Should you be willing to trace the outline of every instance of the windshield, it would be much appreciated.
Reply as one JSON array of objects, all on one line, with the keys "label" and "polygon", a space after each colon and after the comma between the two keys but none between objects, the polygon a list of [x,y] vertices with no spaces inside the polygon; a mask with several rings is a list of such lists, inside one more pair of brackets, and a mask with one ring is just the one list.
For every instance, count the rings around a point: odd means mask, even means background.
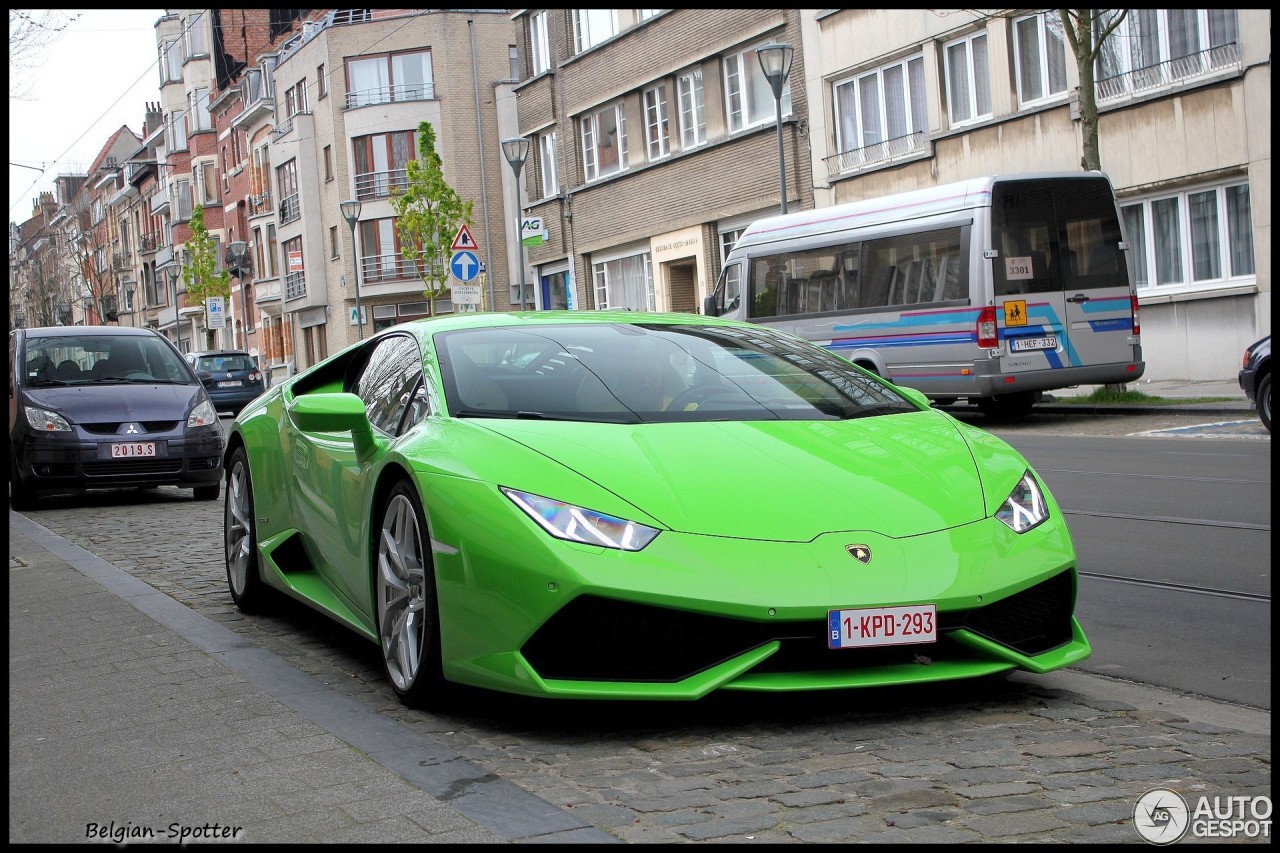
[{"label": "windshield", "polygon": [[897,392],[820,347],[769,329],[702,325],[600,323],[453,331],[436,338],[449,412],[458,417],[516,417],[628,423],[727,420],[831,420],[919,410]]},{"label": "windshield", "polygon": [[208,355],[200,356],[196,361],[196,370],[211,372],[255,370],[256,366],[253,359],[247,354],[227,353],[229,354]]},{"label": "windshield", "polygon": [[33,336],[27,339],[25,350],[26,363],[24,373],[25,385],[33,387],[61,385],[147,383],[193,384],[194,380],[182,359],[167,342],[154,337],[133,335],[58,335],[45,337]]}]

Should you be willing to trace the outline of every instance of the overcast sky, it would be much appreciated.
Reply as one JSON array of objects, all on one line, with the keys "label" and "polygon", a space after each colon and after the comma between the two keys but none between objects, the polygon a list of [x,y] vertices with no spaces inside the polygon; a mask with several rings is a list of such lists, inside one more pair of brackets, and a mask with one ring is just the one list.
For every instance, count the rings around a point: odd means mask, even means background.
[{"label": "overcast sky", "polygon": [[41,191],[52,191],[54,178],[61,173],[84,173],[112,134],[124,124],[140,137],[147,102],[159,102],[155,24],[165,10],[117,10],[64,10],[69,14],[79,13],[79,17],[49,44],[32,76],[26,99],[10,98],[9,204],[8,221],[22,222],[31,217],[33,201]]}]

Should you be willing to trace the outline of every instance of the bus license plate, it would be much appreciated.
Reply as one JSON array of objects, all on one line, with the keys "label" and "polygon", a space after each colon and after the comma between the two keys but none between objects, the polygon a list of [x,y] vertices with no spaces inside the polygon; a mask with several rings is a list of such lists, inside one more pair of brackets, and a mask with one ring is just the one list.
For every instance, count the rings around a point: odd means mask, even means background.
[{"label": "bus license plate", "polygon": [[1015,352],[1056,349],[1059,345],[1056,336],[1050,335],[1048,336],[1020,338],[1013,338],[1009,340],[1009,346],[1011,351]]},{"label": "bus license plate", "polygon": [[931,643],[937,641],[936,605],[923,605],[879,608],[830,610],[828,643],[830,649],[853,648],[907,644]]},{"label": "bus license plate", "polygon": [[154,442],[134,442],[132,443],[119,443],[110,445],[110,458],[123,458],[156,457],[156,446]]}]

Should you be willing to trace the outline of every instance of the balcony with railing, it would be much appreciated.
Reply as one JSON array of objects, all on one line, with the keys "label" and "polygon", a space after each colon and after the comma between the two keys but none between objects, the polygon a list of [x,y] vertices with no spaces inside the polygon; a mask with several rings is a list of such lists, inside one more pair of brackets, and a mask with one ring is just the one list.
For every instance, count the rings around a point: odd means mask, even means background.
[{"label": "balcony with railing", "polygon": [[159,235],[155,234],[142,234],[139,238],[139,252],[143,254],[151,254],[155,253],[161,244],[163,238]]},{"label": "balcony with railing", "polygon": [[361,278],[362,284],[369,285],[420,278],[415,263],[395,254],[363,256],[360,260]]},{"label": "balcony with railing", "polygon": [[276,125],[272,130],[270,136],[272,142],[276,142],[292,131],[294,127],[294,116],[292,115],[287,117]]},{"label": "balcony with railing", "polygon": [[264,193],[249,195],[249,216],[258,216],[272,213],[274,210],[274,202],[271,194],[268,192]]},{"label": "balcony with railing", "polygon": [[152,197],[150,210],[152,215],[162,215],[168,212],[170,201],[167,189],[161,191],[157,191]]},{"label": "balcony with railing", "polygon": [[923,132],[916,132],[859,148],[846,151],[824,158],[829,177],[834,178],[844,174],[855,172],[909,158],[926,150],[927,146],[927,135]]},{"label": "balcony with railing", "polygon": [[405,168],[359,174],[355,176],[356,197],[362,201],[381,198],[387,198],[402,192],[407,188],[407,173]]},{"label": "balcony with railing", "polygon": [[305,271],[288,272],[284,277],[284,288],[286,301],[305,297],[307,292],[306,284]]},{"label": "balcony with railing", "polygon": [[300,218],[300,197],[298,193],[294,193],[281,200],[279,208],[279,221],[280,225],[284,225],[294,221]]},{"label": "balcony with railing", "polygon": [[242,97],[245,105],[243,110],[231,123],[237,129],[242,129],[274,113],[275,106],[271,75],[274,65],[274,59],[258,67],[252,68],[245,72],[242,84]]},{"label": "balcony with railing", "polygon": [[434,98],[434,83],[413,83],[366,89],[348,92],[346,105],[348,109],[378,104],[430,100]]},{"label": "balcony with railing", "polygon": [[1130,96],[1137,96],[1171,88],[1215,73],[1240,68],[1240,45],[1235,42],[1098,80],[1096,85],[1097,97],[1100,103]]}]

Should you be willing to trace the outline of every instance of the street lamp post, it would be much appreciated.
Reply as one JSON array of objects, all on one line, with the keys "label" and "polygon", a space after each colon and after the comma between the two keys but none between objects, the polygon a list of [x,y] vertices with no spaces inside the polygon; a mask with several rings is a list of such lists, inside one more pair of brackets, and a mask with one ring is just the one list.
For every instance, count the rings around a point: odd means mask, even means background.
[{"label": "street lamp post", "polygon": [[501,143],[503,152],[514,173],[516,188],[516,238],[519,254],[518,282],[521,309],[525,309],[525,262],[522,235],[522,216],[520,178],[522,167],[528,155],[530,144],[528,139],[521,137],[505,139]]},{"label": "street lamp post", "polygon": [[180,348],[180,326],[178,312],[178,291],[177,287],[178,275],[177,266],[168,270],[168,274],[170,282],[171,297],[174,313],[174,345]]},{"label": "street lamp post", "polygon": [[782,108],[781,104],[783,89],[790,71],[795,49],[791,45],[780,43],[771,43],[756,48],[757,56],[764,74],[772,90],[776,107],[776,124],[780,180],[781,214],[787,214],[787,198],[782,123]]},{"label": "street lamp post", "polygon": [[356,321],[359,341],[363,339],[363,318],[361,306],[359,263],[356,254],[356,227],[362,208],[362,202],[357,199],[340,201],[341,214],[348,224],[352,235],[352,258],[353,266]]},{"label": "street lamp post", "polygon": [[137,325],[134,315],[134,295],[136,288],[136,280],[131,278],[125,278],[122,283],[124,289],[125,301],[124,310],[120,313],[128,313],[130,316],[129,325],[133,327]]},{"label": "street lamp post", "polygon": [[234,241],[229,244],[227,249],[228,257],[235,270],[240,290],[241,314],[241,335],[242,349],[248,353],[247,333],[248,329],[248,320],[246,290],[242,275],[243,261],[249,245],[244,241]]}]

